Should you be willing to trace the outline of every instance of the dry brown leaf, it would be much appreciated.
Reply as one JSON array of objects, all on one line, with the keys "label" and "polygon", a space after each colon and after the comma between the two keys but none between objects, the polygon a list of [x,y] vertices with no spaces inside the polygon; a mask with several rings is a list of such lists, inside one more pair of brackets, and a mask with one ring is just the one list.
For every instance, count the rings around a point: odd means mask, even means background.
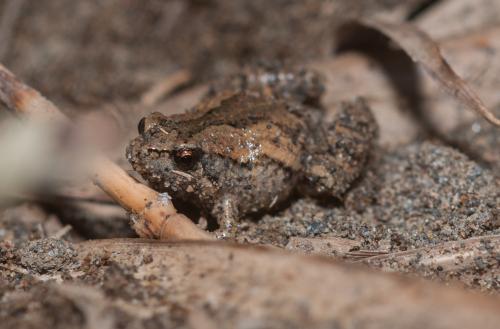
[{"label": "dry brown leaf", "polygon": [[[193,312],[204,312],[209,304],[212,311],[206,315],[220,327],[235,327],[242,323],[292,324],[304,328],[322,328],[340,324],[344,327],[359,326],[365,328],[495,328],[500,320],[498,299],[483,296],[426,282],[371,271],[364,268],[338,263],[322,258],[301,256],[262,248],[237,246],[220,243],[164,243],[157,241],[119,240],[103,240],[83,243],[77,246],[79,257],[83,259],[101,259],[106,256],[107,261],[130,270],[133,263],[134,278],[147,281],[151,277],[167,277],[169,280],[155,280],[147,284],[155,284],[157,291],[169,291],[164,296],[166,302],[190,306]],[[151,300],[151,311],[155,309],[156,300]]]},{"label": "dry brown leaf", "polygon": [[464,80],[457,75],[442,56],[438,45],[427,35],[416,27],[408,23],[391,23],[379,20],[364,18],[355,20],[363,25],[376,29],[387,36],[396,43],[416,62],[422,65],[429,74],[452,96],[456,98],[465,105],[478,113],[495,126],[500,126],[500,119],[496,118]]}]

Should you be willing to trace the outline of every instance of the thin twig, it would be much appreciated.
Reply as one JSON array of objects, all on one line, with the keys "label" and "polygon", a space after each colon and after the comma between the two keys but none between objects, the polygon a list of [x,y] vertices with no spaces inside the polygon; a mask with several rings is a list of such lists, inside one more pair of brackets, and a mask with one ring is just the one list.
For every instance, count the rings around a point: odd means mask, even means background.
[{"label": "thin twig", "polygon": [[148,91],[142,95],[141,100],[142,104],[147,106],[151,106],[157,103],[161,98],[170,93],[180,86],[184,85],[190,81],[192,77],[189,71],[185,70],[179,70],[167,76],[163,79],[157,83],[152,86]]},{"label": "thin twig", "polygon": [[71,231],[72,227],[71,225],[65,225],[64,227],[60,229],[50,237],[56,239],[60,239],[63,237],[68,233]]},{"label": "thin twig", "polygon": [[388,266],[394,262],[402,264],[407,264],[414,263],[415,258],[418,258],[418,265],[425,267],[434,267],[441,266],[445,270],[454,269],[458,266],[465,266],[473,261],[477,257],[484,253],[487,249],[481,247],[487,244],[493,250],[499,251],[500,245],[500,235],[489,235],[470,238],[465,240],[451,241],[433,246],[420,248],[407,251],[389,253],[382,255],[377,255],[364,258],[359,261],[370,264],[378,264],[383,266]]}]

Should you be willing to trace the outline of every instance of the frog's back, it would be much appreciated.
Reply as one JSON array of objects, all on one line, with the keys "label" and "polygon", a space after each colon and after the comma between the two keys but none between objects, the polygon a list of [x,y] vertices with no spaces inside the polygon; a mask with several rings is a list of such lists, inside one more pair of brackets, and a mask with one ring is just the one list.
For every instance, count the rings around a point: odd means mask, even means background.
[{"label": "frog's back", "polygon": [[201,146],[203,151],[207,153],[213,153],[229,158],[242,164],[256,164],[266,158],[270,159],[293,170],[298,170],[300,166],[300,159],[307,133],[307,125],[295,115],[287,110],[287,103],[266,97],[250,95],[245,93],[237,93],[221,101],[220,104],[210,109],[205,108],[171,118],[163,123],[165,130],[177,129],[179,143],[187,142],[194,143]]}]

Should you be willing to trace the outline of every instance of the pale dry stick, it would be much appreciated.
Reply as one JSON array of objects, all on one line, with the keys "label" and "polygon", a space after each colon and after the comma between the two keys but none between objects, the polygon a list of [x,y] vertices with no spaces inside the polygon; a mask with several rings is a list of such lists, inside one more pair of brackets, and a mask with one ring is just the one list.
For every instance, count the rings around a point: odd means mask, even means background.
[{"label": "pale dry stick", "polygon": [[442,266],[443,271],[455,270],[461,266],[467,266],[474,263],[475,259],[485,253],[488,249],[483,246],[488,245],[493,254],[500,252],[500,234],[495,235],[481,236],[462,240],[445,242],[431,247],[424,247],[407,251],[389,253],[382,255],[369,256],[359,260],[360,261],[368,264],[377,265],[381,268],[389,271],[394,262],[407,266],[412,263],[415,264],[415,259],[419,259],[416,264],[425,268]]},{"label": "pale dry stick", "polygon": [[[135,220],[133,227],[141,237],[164,239],[186,239],[201,240],[212,239],[208,233],[199,229],[190,219],[178,213],[166,195],[160,194],[146,186],[141,184],[128,175],[122,168],[103,156],[96,156],[93,160],[90,167],[93,172],[92,180],[109,195],[123,207],[130,212]],[[0,64],[0,99],[13,111],[27,116],[66,124],[70,121],[48,100],[33,89],[19,81],[13,74]]]},{"label": "pale dry stick", "polygon": [[171,74],[152,86],[149,90],[144,93],[141,98],[141,103],[146,106],[151,106],[157,103],[163,96],[167,95],[177,88],[189,82],[192,78],[190,72],[186,70],[179,70]]},{"label": "pale dry stick", "polygon": [[161,239],[185,239],[202,240],[212,238],[209,234],[201,230],[188,218],[183,215],[178,213],[166,195],[160,194],[148,187],[138,182],[131,177],[117,165],[108,159],[102,157],[96,159],[93,181],[124,208],[133,213],[134,224],[133,227],[140,236],[151,237],[155,237]]},{"label": "pale dry stick", "polygon": [[51,238],[56,239],[60,239],[70,232],[72,230],[72,226],[70,225],[65,225],[64,227],[60,229],[51,236]]},{"label": "pale dry stick", "polygon": [[500,127],[500,119],[496,117],[485,105],[470,86],[460,77],[456,74],[443,57],[439,47],[435,41],[430,38],[427,34],[416,27],[408,23],[393,23],[380,20],[364,18],[353,19],[361,24],[379,31],[398,44],[410,57],[414,61],[420,63],[433,79],[439,82],[446,92],[457,99],[469,108],[475,111],[481,116],[495,126]]}]

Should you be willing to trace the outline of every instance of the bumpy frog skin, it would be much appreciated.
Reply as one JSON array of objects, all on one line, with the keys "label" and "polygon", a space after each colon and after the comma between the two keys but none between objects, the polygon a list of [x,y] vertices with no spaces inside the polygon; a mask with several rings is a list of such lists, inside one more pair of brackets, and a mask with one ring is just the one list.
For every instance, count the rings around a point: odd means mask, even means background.
[{"label": "bumpy frog skin", "polygon": [[158,191],[167,192],[174,198],[191,203],[217,218],[224,236],[234,233],[236,220],[249,213],[264,212],[287,199],[294,190],[306,195],[325,195],[339,198],[359,175],[364,165],[376,133],[376,124],[370,111],[362,100],[342,104],[326,112],[318,106],[322,88],[318,76],[308,71],[286,71],[279,67],[257,67],[243,72],[215,85],[205,99],[192,111],[179,115],[165,116],[156,112],[142,119],[139,125],[140,136],[132,140],[127,150],[127,157],[134,169]]}]

